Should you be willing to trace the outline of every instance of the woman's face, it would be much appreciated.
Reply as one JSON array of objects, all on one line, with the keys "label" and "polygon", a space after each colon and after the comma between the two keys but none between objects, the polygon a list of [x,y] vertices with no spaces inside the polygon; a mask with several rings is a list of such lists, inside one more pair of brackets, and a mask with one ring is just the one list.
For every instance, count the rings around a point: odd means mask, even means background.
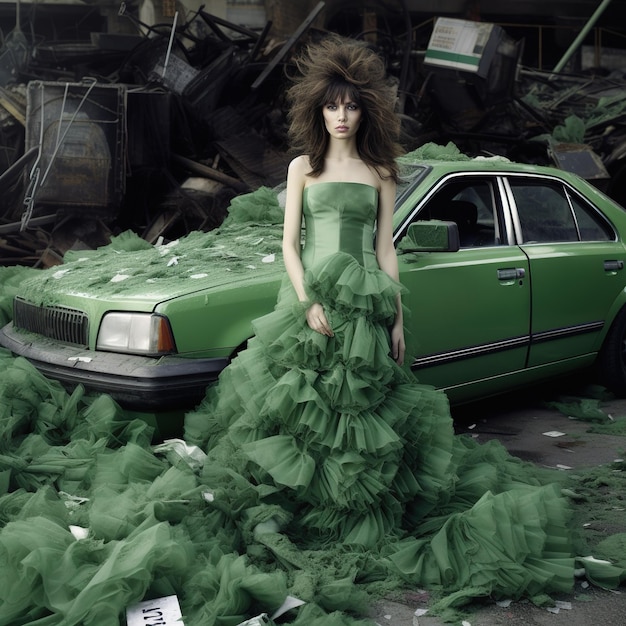
[{"label": "woman's face", "polygon": [[361,121],[362,113],[361,107],[355,102],[348,98],[343,99],[326,103],[322,108],[324,120],[327,132],[334,138],[343,139],[355,137]]}]

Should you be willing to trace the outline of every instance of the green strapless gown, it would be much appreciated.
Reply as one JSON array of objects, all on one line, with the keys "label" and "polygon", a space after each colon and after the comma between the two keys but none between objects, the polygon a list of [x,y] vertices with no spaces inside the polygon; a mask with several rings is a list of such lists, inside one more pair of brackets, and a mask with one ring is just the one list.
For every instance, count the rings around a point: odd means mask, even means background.
[{"label": "green strapless gown", "polygon": [[[396,296],[404,288],[378,268],[372,243],[377,209],[377,189],[357,183],[316,183],[305,189],[303,208],[306,236],[302,254],[308,298],[323,303],[335,335],[332,339],[310,330],[291,284],[285,279],[275,311],[255,321],[255,337],[225,371],[198,411],[187,416],[187,437],[209,451],[203,474],[208,484],[222,486],[237,503],[236,517],[244,511],[250,527],[271,518],[298,547],[318,550],[330,545],[384,550],[386,566],[415,583],[457,591],[471,587],[507,596],[572,587],[574,560],[567,526],[568,510],[555,485],[542,486],[536,472],[495,444],[478,447],[470,438],[455,437],[446,395],[418,381],[390,358],[388,327],[394,319]],[[242,505],[240,484],[247,485],[249,501]]]},{"label": "green strapless gown", "polygon": [[[331,339],[310,330],[287,277],[274,311],[255,321],[255,336],[209,390],[203,403],[186,417],[186,440],[208,452],[202,463],[177,446],[165,450],[152,447],[146,423],[120,412],[108,396],[89,397],[79,388],[71,395],[39,374],[29,363],[0,350],[0,626],[119,626],[130,603],[176,594],[187,626],[234,626],[262,613],[272,614],[289,595],[307,602],[279,622],[308,626],[341,626],[372,623],[355,617],[366,609],[365,596],[416,586],[438,590],[455,604],[476,596],[513,597],[571,590],[576,564],[565,498],[531,466],[511,457],[500,444],[478,445],[468,438],[455,436],[445,394],[423,385],[390,358],[388,328],[394,318],[396,296],[403,288],[377,268],[372,242],[377,203],[377,190],[362,184],[318,183],[304,191],[306,238],[303,255],[307,296],[324,304],[335,334]],[[623,569],[600,565],[590,578],[615,587],[624,577]],[[263,205],[269,194],[258,192],[242,200]]]}]

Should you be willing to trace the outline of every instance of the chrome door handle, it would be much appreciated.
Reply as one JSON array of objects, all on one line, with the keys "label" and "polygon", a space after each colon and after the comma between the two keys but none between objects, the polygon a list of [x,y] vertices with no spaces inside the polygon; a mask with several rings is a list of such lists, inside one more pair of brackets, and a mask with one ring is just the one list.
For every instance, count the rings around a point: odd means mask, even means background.
[{"label": "chrome door handle", "polygon": [[498,280],[503,281],[509,281],[514,280],[521,279],[525,278],[525,268],[508,268],[506,269],[498,269],[497,274]]},{"label": "chrome door handle", "polygon": [[615,271],[622,270],[624,266],[624,262],[620,260],[607,260],[603,263],[605,271]]}]

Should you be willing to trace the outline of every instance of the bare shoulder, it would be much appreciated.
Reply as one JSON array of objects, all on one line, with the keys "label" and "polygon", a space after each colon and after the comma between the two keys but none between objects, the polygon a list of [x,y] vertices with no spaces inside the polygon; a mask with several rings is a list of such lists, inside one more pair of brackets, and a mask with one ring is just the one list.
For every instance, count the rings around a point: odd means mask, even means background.
[{"label": "bare shoulder", "polygon": [[310,170],[310,164],[309,159],[307,155],[301,155],[296,157],[289,163],[288,170],[289,175],[293,177],[303,178]]},{"label": "bare shoulder", "polygon": [[395,192],[396,183],[392,172],[388,169],[384,167],[380,167],[375,168],[369,165],[367,167],[372,180],[372,184],[377,187],[380,192],[391,191]]},{"label": "bare shoulder", "polygon": [[392,173],[387,170],[382,170],[378,176],[380,188],[380,192],[385,192],[395,194],[396,188],[396,183]]}]

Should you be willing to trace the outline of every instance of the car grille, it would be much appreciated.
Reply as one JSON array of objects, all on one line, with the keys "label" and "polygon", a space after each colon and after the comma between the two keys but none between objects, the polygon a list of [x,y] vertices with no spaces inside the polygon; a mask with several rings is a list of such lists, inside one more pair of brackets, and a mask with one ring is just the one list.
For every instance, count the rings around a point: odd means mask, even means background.
[{"label": "car grille", "polygon": [[88,343],[88,316],[80,310],[57,306],[38,306],[21,299],[14,298],[14,326],[21,329],[42,335],[58,341],[86,347]]}]

